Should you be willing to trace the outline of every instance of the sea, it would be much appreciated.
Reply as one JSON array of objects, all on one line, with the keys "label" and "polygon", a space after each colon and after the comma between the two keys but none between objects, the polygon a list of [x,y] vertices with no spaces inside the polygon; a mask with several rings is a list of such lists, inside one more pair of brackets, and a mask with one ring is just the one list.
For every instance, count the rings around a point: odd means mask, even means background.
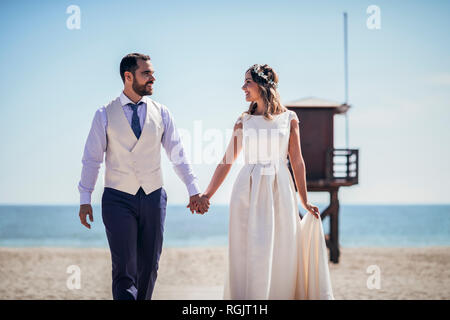
[{"label": "sea", "polygon": [[[341,204],[339,215],[339,242],[341,247],[409,247],[450,246],[450,205],[445,204],[425,205],[349,205]],[[79,205],[0,205],[0,247],[93,247],[107,248],[108,244],[102,219],[100,205],[93,205],[94,219],[91,230],[82,226],[79,220]],[[227,205],[211,205],[209,212],[204,215],[193,214],[183,205],[171,205],[167,207],[164,231],[164,247],[190,247],[227,246],[229,213]],[[329,217],[323,220],[324,233],[329,234]],[[317,205],[321,213],[327,205]],[[305,210],[301,208],[300,212],[305,215]]]}]

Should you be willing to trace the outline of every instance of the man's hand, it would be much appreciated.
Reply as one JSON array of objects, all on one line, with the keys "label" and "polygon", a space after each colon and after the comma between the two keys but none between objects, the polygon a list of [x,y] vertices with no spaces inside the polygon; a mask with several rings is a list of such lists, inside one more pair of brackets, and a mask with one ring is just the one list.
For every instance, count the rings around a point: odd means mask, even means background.
[{"label": "man's hand", "polygon": [[204,214],[204,213],[208,211],[209,207],[209,199],[206,195],[202,194],[198,194],[193,196],[192,197],[191,195],[189,204],[187,206],[190,210],[192,214],[196,211],[196,213]]},{"label": "man's hand", "polygon": [[197,195],[190,196],[189,205],[188,203],[187,208],[189,208],[192,214],[197,210],[197,202],[199,198],[199,194],[195,194]]},{"label": "man's hand", "polygon": [[90,221],[93,222],[93,212],[92,208],[90,204],[83,204],[81,205],[80,206],[79,215],[81,223],[81,224],[85,226],[89,229],[91,228],[91,226],[87,221],[86,216],[89,215]]}]

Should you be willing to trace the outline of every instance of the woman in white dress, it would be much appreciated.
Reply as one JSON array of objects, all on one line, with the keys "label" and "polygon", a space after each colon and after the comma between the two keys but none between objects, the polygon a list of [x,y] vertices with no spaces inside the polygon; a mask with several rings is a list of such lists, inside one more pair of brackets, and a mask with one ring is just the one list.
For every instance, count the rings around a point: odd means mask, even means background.
[{"label": "woman in white dress", "polygon": [[[241,150],[244,150],[244,165],[234,183],[230,201],[228,268],[223,299],[334,299],[332,291],[328,265],[328,258],[320,215],[318,208],[307,201],[305,165],[302,156],[300,144],[299,121],[295,112],[288,110],[281,103],[277,89],[278,77],[274,70],[267,65],[254,65],[247,70],[243,87],[246,99],[250,104],[249,109],[240,116],[234,127],[234,133],[223,159],[216,169],[208,187],[202,196],[210,199],[221,185]],[[299,217],[297,195],[287,162],[289,156],[302,206],[307,212],[303,219]]]}]

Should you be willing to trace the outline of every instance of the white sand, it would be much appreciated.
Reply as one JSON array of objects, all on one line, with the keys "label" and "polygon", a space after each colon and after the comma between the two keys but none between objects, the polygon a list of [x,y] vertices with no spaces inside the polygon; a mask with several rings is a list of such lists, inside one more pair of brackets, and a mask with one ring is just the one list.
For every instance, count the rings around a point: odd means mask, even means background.
[{"label": "white sand", "polygon": [[[424,248],[341,248],[340,264],[329,264],[334,294],[336,299],[450,299],[450,247],[428,247]],[[8,248],[0,247],[0,299],[112,299],[111,290],[111,271],[110,254],[108,249],[28,248]],[[164,248],[161,258],[158,278],[153,297],[155,299],[221,299],[227,259],[226,247],[216,248]],[[81,271],[81,289],[67,289],[66,281],[70,275],[66,271],[69,265],[78,265]],[[371,275],[365,271],[371,265],[378,265],[381,277],[380,289],[367,289],[367,279]]]}]

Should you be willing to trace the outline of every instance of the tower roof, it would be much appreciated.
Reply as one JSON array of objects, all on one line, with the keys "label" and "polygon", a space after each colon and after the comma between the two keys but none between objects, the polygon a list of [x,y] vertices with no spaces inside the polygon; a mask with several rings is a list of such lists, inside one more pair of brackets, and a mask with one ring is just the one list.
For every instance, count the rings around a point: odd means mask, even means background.
[{"label": "tower roof", "polygon": [[336,101],[319,98],[317,97],[310,96],[306,97],[286,103],[285,104],[286,107],[295,108],[332,108],[336,109],[334,113],[345,113],[351,106],[345,103],[340,103]]}]

